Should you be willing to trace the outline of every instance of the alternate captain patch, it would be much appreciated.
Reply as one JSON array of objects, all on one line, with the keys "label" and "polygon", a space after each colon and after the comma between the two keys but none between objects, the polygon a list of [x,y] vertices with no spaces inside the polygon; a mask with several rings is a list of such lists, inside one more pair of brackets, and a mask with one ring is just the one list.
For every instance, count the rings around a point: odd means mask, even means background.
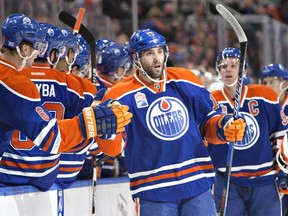
[{"label": "alternate captain patch", "polygon": [[189,127],[188,120],[188,111],[184,105],[179,99],[171,97],[161,97],[152,103],[149,107],[147,111],[146,118],[147,125],[152,134],[160,139],[170,141],[175,140],[179,138],[185,134]]},{"label": "alternate captain patch", "polygon": [[137,108],[143,108],[148,106],[148,102],[144,93],[138,92],[134,95],[134,97],[136,102]]}]

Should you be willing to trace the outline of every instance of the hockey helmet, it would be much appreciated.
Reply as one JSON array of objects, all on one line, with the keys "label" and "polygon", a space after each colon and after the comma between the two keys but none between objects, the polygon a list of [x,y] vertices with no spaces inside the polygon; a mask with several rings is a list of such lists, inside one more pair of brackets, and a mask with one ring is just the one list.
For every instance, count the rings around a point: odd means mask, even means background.
[{"label": "hockey helmet", "polygon": [[281,64],[270,64],[268,65],[267,65],[262,69],[260,74],[260,78],[271,77],[278,77],[282,79],[288,79],[288,70]]},{"label": "hockey helmet", "polygon": [[101,74],[114,75],[117,71],[117,69],[121,67],[124,68],[124,71],[128,70],[131,66],[130,57],[124,46],[122,46],[119,44],[115,42],[110,42],[105,45],[105,46],[99,54],[97,62],[97,69]]},{"label": "hockey helmet", "polygon": [[3,23],[2,26],[2,41],[3,45],[8,46],[6,47],[14,48],[18,47],[23,40],[28,42],[32,44],[32,45],[35,50],[39,50],[41,54],[42,53],[45,52],[47,47],[47,42],[45,41],[46,35],[44,31],[41,28],[39,24],[36,20],[30,18],[23,14],[19,13],[14,13],[6,18]]},{"label": "hockey helmet", "polygon": [[[41,28],[46,32],[46,41],[48,42],[48,46],[46,52],[42,55],[38,55],[38,57],[48,59],[48,60],[51,65],[50,54],[53,50],[56,50],[58,56],[57,57],[59,58],[64,54],[66,49],[65,46],[65,42],[64,37],[61,31],[61,29],[56,26],[46,23],[40,23]],[[58,62],[57,60],[54,62]]]},{"label": "hockey helmet", "polygon": [[139,30],[133,33],[133,34],[130,39],[129,43],[130,51],[133,53],[139,53],[144,50],[146,50],[157,47],[162,47],[166,48],[166,55],[168,55],[168,49],[165,38],[161,35],[154,31],[149,29],[145,29],[143,30]]},{"label": "hockey helmet", "polygon": [[[239,49],[231,47],[228,47],[226,48],[218,54],[216,61],[216,66],[215,66],[217,71],[219,72],[220,61],[223,59],[229,58],[233,58],[240,59],[241,53]],[[248,64],[246,58],[244,62],[245,66],[244,66],[246,70],[248,66]]]},{"label": "hockey helmet", "polygon": [[79,53],[79,44],[78,40],[74,34],[67,28],[61,28],[61,31],[64,37],[66,50],[65,51],[64,55],[60,58],[65,58],[67,55],[70,49],[74,52],[74,54],[78,55]]},{"label": "hockey helmet", "polygon": [[89,75],[91,65],[90,60],[90,55],[91,53],[89,44],[86,41],[79,33],[76,37],[78,41],[79,45],[79,54],[78,54],[74,63],[72,67],[77,66],[79,67],[81,77],[88,77],[88,79],[91,75],[90,73]]}]

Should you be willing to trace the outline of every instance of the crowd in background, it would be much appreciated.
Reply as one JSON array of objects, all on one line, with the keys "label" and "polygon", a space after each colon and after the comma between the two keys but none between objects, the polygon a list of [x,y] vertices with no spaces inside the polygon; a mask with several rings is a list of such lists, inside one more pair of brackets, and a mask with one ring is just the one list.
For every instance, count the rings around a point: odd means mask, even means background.
[{"label": "crowd in background", "polygon": [[[222,47],[217,47],[219,39],[217,35],[217,26],[214,15],[218,13],[215,8],[216,1],[194,0],[138,0],[138,10],[139,28],[150,28],[164,35],[169,44],[170,54],[170,58],[175,66],[183,66],[191,69],[195,68],[204,67],[215,75],[215,64],[214,64],[217,54]],[[55,24],[61,24],[53,14],[54,13],[58,14],[60,10],[65,10],[77,16],[79,7],[84,7],[86,11],[84,22],[97,38],[102,37],[108,37],[122,44],[128,40],[133,31],[132,26],[132,0],[41,0],[25,0],[21,1],[15,0],[6,1],[4,12],[5,16],[13,12],[20,12],[36,19],[37,21]],[[229,0],[218,1],[227,5],[235,13],[249,15],[254,14],[267,15],[288,25],[288,16],[286,12],[288,9],[288,2],[284,0],[247,0],[243,1]],[[266,64],[271,62],[263,62],[263,55],[261,42],[263,35],[259,26],[251,25],[246,25],[244,28],[248,36],[249,44],[254,44],[248,47],[248,57],[251,69],[250,73],[252,80],[256,82],[261,68]],[[229,42],[228,46],[235,46],[237,41],[233,32],[229,33]],[[285,62],[278,62],[287,66]]]}]

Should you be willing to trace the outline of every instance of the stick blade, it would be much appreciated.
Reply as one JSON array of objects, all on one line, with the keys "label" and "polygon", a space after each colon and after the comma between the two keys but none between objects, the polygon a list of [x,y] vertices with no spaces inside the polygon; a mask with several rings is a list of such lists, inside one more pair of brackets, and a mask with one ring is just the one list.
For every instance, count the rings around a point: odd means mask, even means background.
[{"label": "stick blade", "polygon": [[[70,27],[70,28],[74,29],[75,24],[76,22],[76,18],[72,16],[72,15],[65,11],[61,11],[58,16],[59,20],[63,23]],[[88,44],[92,44],[92,42],[95,42],[95,38],[89,30],[82,24],[81,23],[80,28],[78,33],[82,35],[88,43]]]},{"label": "stick blade", "polygon": [[217,4],[216,7],[216,9],[227,22],[231,25],[235,32],[237,36],[240,43],[243,42],[247,41],[247,37],[246,37],[245,33],[239,23],[236,19],[230,12],[230,11],[226,9],[223,5],[219,4]]}]

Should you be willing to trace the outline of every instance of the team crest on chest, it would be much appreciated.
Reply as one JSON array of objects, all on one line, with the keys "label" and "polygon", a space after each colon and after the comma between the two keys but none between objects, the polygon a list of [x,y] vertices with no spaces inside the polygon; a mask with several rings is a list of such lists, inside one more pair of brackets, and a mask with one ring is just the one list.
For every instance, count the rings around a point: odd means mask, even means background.
[{"label": "team crest on chest", "polygon": [[147,111],[146,118],[147,125],[151,133],[160,139],[165,140],[171,141],[179,138],[185,134],[189,127],[188,118],[188,111],[184,105],[179,99],[171,97],[161,97],[152,103],[149,107]]}]

